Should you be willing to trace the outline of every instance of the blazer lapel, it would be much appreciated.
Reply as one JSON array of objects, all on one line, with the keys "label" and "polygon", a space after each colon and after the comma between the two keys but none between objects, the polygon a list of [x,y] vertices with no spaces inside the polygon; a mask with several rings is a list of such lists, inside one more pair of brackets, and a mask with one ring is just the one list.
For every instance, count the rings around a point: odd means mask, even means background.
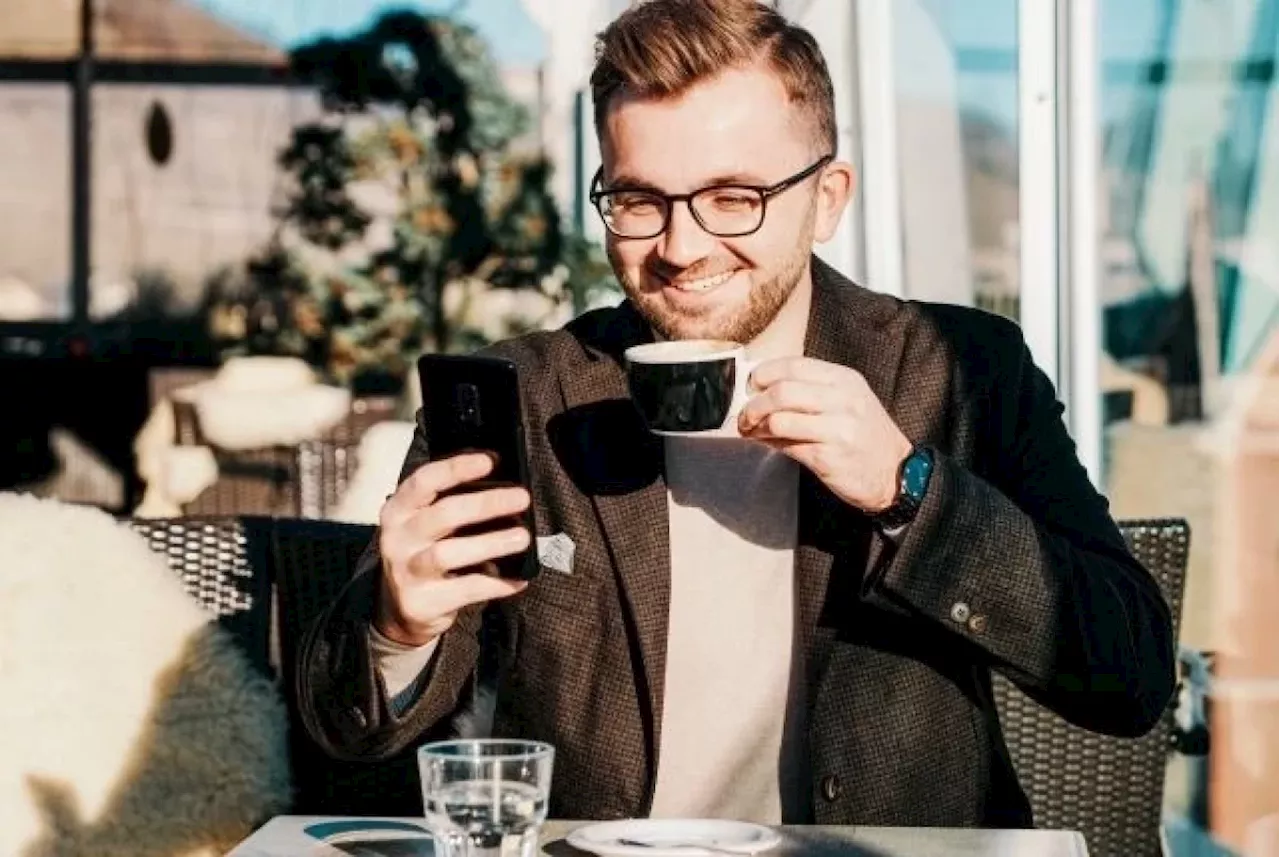
[{"label": "blazer lapel", "polygon": [[650,433],[630,402],[622,354],[628,346],[652,340],[651,330],[628,301],[603,324],[578,333],[588,353],[587,361],[559,379],[568,414],[578,414],[575,448],[590,459],[580,467],[585,475],[579,483],[596,510],[625,602],[623,611],[630,637],[638,647],[643,666],[641,696],[647,695],[650,764],[656,756],[663,700],[669,610],[671,594],[667,496],[661,438]]},{"label": "blazer lapel", "polygon": [[[814,290],[805,344],[805,356],[850,367],[861,373],[891,415],[902,425],[897,405],[897,380],[904,339],[888,330],[899,305],[858,287],[815,256],[812,261]],[[841,551],[868,542],[870,523],[832,494],[816,477],[804,470],[801,483],[796,559],[799,641],[807,657],[808,693],[815,694],[833,629],[818,629],[822,609],[827,597],[834,556]],[[865,561],[866,555],[861,552],[852,562]]]}]

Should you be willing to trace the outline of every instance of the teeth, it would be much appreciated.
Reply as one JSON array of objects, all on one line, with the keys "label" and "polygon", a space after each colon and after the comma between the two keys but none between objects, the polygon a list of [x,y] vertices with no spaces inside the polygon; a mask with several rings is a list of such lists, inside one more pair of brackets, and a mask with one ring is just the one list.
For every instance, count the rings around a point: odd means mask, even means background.
[{"label": "teeth", "polygon": [[682,291],[693,292],[704,292],[724,283],[733,275],[734,271],[727,271],[713,276],[685,282],[674,283],[675,287]]}]

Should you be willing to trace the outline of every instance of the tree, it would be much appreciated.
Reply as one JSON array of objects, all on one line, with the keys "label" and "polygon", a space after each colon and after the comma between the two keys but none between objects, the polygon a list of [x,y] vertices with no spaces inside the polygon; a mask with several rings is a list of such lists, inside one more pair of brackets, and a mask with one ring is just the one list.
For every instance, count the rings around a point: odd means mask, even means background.
[{"label": "tree", "polygon": [[278,160],[289,185],[274,236],[238,277],[223,277],[213,302],[213,326],[229,352],[292,354],[306,358],[337,382],[357,383],[372,374],[400,379],[420,352],[475,346],[476,337],[458,329],[450,317],[450,294],[478,280],[488,288],[532,290],[545,295],[549,309],[564,299],[562,257],[585,258],[580,248],[563,243],[559,215],[547,188],[550,166],[538,156],[518,153],[512,145],[528,126],[528,112],[508,96],[484,42],[465,24],[412,12],[390,12],[364,31],[342,38],[326,38],[296,49],[290,58],[295,76],[317,88],[323,115],[296,128]]}]

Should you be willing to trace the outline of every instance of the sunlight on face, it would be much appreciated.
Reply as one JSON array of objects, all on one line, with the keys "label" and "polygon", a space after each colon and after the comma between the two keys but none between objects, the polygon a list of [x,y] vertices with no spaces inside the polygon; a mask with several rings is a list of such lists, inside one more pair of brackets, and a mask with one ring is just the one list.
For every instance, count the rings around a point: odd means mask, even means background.
[{"label": "sunlight on face", "polygon": [[[685,203],[675,203],[666,232],[650,239],[623,239],[609,234],[606,248],[623,288],[660,335],[670,338],[713,338],[749,342],[758,336],[786,304],[799,284],[807,287],[809,258],[815,237],[824,240],[831,232],[816,237],[818,179],[811,178],[767,200],[764,224],[751,235],[728,238],[713,236],[697,224]],[[619,97],[609,108],[602,139],[603,187],[639,186],[670,194],[686,193],[717,183],[770,186],[805,169],[827,153],[815,145],[811,124],[789,102],[783,84],[764,66],[729,71],[694,86],[678,96],[662,100]]]}]

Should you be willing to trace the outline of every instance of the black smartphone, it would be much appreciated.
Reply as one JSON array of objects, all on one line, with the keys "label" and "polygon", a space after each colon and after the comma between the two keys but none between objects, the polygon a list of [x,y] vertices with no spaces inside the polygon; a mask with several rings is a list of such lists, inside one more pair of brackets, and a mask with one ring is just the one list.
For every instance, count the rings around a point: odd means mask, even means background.
[{"label": "black smartphone", "polygon": [[[428,454],[433,461],[464,452],[487,451],[496,455],[497,463],[488,477],[459,487],[452,493],[475,491],[500,486],[520,485],[531,490],[517,366],[509,360],[488,356],[444,354],[424,354],[417,361],[422,396],[423,418]],[[523,552],[494,560],[501,577],[530,581],[538,572],[535,519],[532,503],[522,514],[458,530],[458,535],[469,535],[523,525],[531,535],[530,547]]]}]

